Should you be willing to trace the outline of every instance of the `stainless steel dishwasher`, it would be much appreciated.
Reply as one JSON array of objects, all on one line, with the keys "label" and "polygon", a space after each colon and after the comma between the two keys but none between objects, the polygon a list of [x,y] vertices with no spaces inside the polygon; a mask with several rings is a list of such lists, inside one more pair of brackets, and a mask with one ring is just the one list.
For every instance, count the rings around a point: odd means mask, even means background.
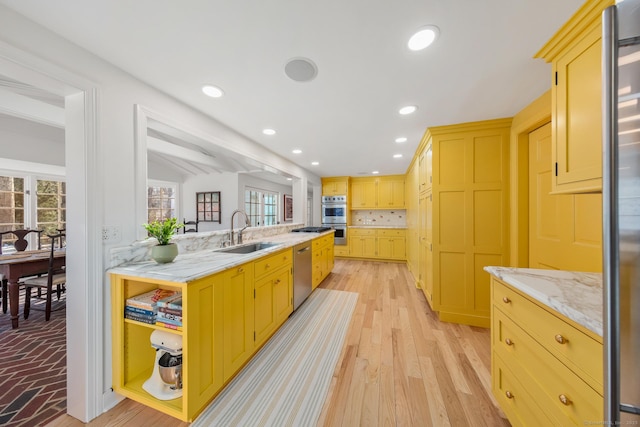
[{"label": "stainless steel dishwasher", "polygon": [[312,241],[299,244],[294,247],[293,278],[293,286],[294,310],[296,310],[312,292],[312,253],[311,249]]}]

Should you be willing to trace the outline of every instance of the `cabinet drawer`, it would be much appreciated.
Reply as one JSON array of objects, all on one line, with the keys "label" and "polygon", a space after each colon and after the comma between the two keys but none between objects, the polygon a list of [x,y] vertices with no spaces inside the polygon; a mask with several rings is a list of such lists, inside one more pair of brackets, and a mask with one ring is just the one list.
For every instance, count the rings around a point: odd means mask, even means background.
[{"label": "cabinet drawer", "polygon": [[255,276],[256,278],[260,277],[277,269],[287,264],[291,264],[292,260],[292,249],[288,249],[286,250],[266,257],[256,261],[255,264]]},{"label": "cabinet drawer", "polygon": [[312,248],[315,249],[319,248],[323,246],[330,245],[334,242],[331,235],[327,235],[322,237],[317,238],[312,241]]},{"label": "cabinet drawer", "polygon": [[580,426],[586,420],[602,420],[603,397],[592,388],[551,353],[547,351],[536,341],[498,309],[494,308],[493,327],[493,352],[498,356],[510,367],[512,372],[517,373],[521,383],[525,386],[528,392],[549,416],[561,421],[561,425],[575,424]]},{"label": "cabinet drawer", "polygon": [[524,329],[544,347],[581,376],[597,390],[602,390],[603,366],[603,345],[597,341],[559,317],[536,304],[520,294],[512,288],[493,278],[493,304]]},{"label": "cabinet drawer", "polygon": [[381,237],[405,237],[406,235],[406,230],[402,229],[403,230],[393,229],[379,229],[377,234]]},{"label": "cabinet drawer", "polygon": [[350,228],[349,231],[350,235],[355,236],[375,236],[376,234],[376,230],[374,229],[351,228]]},{"label": "cabinet drawer", "polygon": [[514,375],[508,367],[508,364],[501,360],[500,357],[494,355],[492,370],[493,392],[501,407],[507,415],[513,426],[549,426],[553,425],[549,418],[545,417],[544,412],[536,405],[535,400],[526,392],[526,388],[516,379],[522,377]]}]

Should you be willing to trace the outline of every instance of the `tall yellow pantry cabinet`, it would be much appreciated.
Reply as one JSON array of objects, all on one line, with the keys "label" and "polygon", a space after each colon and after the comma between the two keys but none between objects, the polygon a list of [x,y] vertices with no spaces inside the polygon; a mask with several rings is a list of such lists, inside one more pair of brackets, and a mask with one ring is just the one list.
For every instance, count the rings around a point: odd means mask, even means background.
[{"label": "tall yellow pantry cabinet", "polygon": [[[418,265],[412,267],[414,276],[434,311],[438,311],[440,320],[486,327],[490,327],[490,280],[483,267],[489,265],[508,265],[508,213],[509,139],[511,119],[494,120],[428,128],[411,167],[419,169],[419,188],[408,189],[419,201],[416,224],[420,241],[418,245],[408,244],[411,251],[418,250]],[[416,218],[416,212],[408,212],[409,217]]]}]

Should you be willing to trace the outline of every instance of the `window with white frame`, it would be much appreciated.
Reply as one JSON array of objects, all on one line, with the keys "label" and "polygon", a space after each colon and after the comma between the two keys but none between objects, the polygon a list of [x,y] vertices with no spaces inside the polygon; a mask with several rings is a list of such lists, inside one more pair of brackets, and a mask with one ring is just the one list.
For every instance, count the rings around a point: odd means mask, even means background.
[{"label": "window with white frame", "polygon": [[[9,231],[19,229],[35,229],[42,230],[42,246],[47,247],[49,243],[45,235],[58,233],[56,231],[66,229],[66,184],[63,177],[45,177],[27,173],[23,174],[0,172],[0,231]],[[3,252],[11,252],[13,248],[13,242],[16,236],[8,235],[2,239]],[[31,248],[36,244],[35,237],[32,235],[28,237]]]},{"label": "window with white frame", "polygon": [[278,224],[278,193],[268,191],[254,188],[246,187],[245,190],[245,211],[248,216],[252,227],[272,225]]},{"label": "window with white frame", "polygon": [[169,218],[176,217],[178,216],[177,207],[178,187],[177,183],[159,181],[148,181],[148,194],[147,201],[148,223],[155,221],[163,221]]}]

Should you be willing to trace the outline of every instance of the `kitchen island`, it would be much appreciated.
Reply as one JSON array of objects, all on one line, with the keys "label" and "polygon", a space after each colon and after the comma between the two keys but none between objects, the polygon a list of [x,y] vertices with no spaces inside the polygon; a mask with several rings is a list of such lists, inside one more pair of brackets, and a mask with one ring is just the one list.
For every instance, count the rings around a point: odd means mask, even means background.
[{"label": "kitchen island", "polygon": [[[159,264],[147,260],[125,263],[110,269],[112,309],[113,389],[118,393],[184,421],[192,421],[212,400],[279,328],[293,311],[293,246],[309,241],[333,239],[333,230],[322,233],[283,233],[247,243],[267,242],[275,245],[246,254],[230,253],[222,249],[209,249],[179,255],[171,264]],[[180,398],[162,401],[152,396],[142,388],[142,383],[150,376],[154,362],[154,350],[150,344],[150,334],[157,329],[179,335],[182,340],[182,372],[183,394]],[[182,327],[173,329],[124,318],[126,299],[158,288],[182,292]],[[323,255],[323,272],[328,275]]]},{"label": "kitchen island", "polygon": [[600,273],[589,273],[547,270],[498,267],[483,267],[491,276],[491,317],[492,391],[513,425],[582,425],[603,419],[603,404],[602,277]]}]

